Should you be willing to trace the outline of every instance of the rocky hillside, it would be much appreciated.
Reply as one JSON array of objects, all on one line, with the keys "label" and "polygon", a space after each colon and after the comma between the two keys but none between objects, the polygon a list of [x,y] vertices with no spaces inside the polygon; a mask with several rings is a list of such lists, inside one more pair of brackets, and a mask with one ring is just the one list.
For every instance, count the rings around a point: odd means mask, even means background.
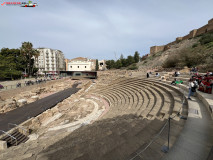
[{"label": "rocky hillside", "polygon": [[156,68],[154,67],[162,68],[160,67],[167,68],[184,68],[185,66],[190,67],[194,67],[196,66],[200,68],[200,70],[204,71],[209,70],[213,70],[213,33],[207,33],[209,34],[204,34],[201,36],[186,40],[180,41],[180,42],[170,46],[170,48],[164,51],[156,53],[152,55],[147,56],[143,61],[138,63],[138,65],[140,69],[145,68]]}]

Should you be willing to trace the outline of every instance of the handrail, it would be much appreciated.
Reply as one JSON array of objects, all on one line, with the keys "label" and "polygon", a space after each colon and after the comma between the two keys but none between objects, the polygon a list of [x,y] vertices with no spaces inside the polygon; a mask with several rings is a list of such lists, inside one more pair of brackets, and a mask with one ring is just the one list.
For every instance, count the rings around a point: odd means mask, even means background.
[{"label": "handrail", "polygon": [[129,159],[129,160],[133,160],[138,156],[142,157],[139,155],[144,152],[155,140],[159,137],[166,127],[168,123],[169,124],[168,129],[169,129],[168,132],[168,145],[166,151],[167,152],[169,151],[169,147],[170,133],[170,121],[175,118],[175,117],[180,115],[180,112],[183,107],[183,106],[185,102],[185,94],[184,89],[182,93],[180,87],[179,89],[180,91],[183,95],[183,99],[181,103],[182,103],[181,107],[179,108],[179,112],[173,116],[169,116],[169,117],[166,122],[161,129],[152,139],[145,148],[136,154],[136,155]]},{"label": "handrail", "polygon": [[10,138],[11,136],[11,143],[13,138],[16,142],[16,147],[17,145],[17,138],[16,138],[8,133],[2,130],[0,130],[0,132],[1,132],[9,136]]},{"label": "handrail", "polygon": [[16,124],[10,123],[8,123],[8,128],[11,128],[9,127],[10,125],[15,126],[21,129],[22,129],[22,132],[23,130],[26,136],[27,132],[27,129],[23,127]]}]

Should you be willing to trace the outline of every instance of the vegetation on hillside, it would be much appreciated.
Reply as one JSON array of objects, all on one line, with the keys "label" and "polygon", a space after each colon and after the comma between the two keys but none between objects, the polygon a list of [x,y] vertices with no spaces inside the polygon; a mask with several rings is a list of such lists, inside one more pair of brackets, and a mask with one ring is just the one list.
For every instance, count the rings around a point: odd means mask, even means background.
[{"label": "vegetation on hillside", "polygon": [[139,62],[140,58],[139,53],[136,51],[134,55],[135,56],[130,56],[132,55],[127,56],[127,58],[123,58],[125,57],[121,54],[120,59],[116,60],[118,61],[110,60],[106,61],[107,69],[120,69],[125,67],[126,68],[130,70],[133,70],[138,69],[137,65],[135,64]]},{"label": "vegetation on hillside", "polygon": [[186,66],[190,68],[193,67],[197,67],[201,70],[199,71],[205,71],[209,70],[213,71],[213,33],[208,33],[202,35],[199,40],[198,43],[196,43],[191,47],[186,48],[181,50],[177,53],[170,56],[168,58],[163,64],[163,67],[166,68],[182,68]]},{"label": "vegetation on hillside", "polygon": [[33,48],[33,47],[32,43],[28,42],[23,42],[22,45],[21,49],[16,49],[2,48],[0,52],[0,79],[13,79],[20,78],[22,74],[25,70],[25,68],[27,72],[30,76],[31,75],[38,70],[35,68],[34,67],[34,61],[32,58],[32,57],[37,55],[37,53]]}]

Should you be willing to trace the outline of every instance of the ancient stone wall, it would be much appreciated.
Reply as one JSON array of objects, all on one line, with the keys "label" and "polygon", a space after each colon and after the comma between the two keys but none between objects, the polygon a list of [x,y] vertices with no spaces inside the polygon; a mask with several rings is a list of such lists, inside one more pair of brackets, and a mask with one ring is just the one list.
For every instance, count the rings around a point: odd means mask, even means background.
[{"label": "ancient stone wall", "polygon": [[196,36],[198,36],[202,34],[207,32],[208,26],[208,24],[198,29],[197,32]]},{"label": "ancient stone wall", "polygon": [[207,22],[209,23],[198,29],[195,29],[191,31],[190,32],[189,34],[184,36],[185,37],[177,37],[175,41],[171,42],[166,45],[162,46],[154,46],[150,47],[150,55],[152,55],[160,51],[163,51],[169,49],[171,45],[173,45],[177,43],[182,40],[185,40],[193,38],[200,35],[208,32],[212,32],[213,30],[213,19],[212,19]]},{"label": "ancient stone wall", "polygon": [[213,31],[213,19],[212,19],[208,21],[208,26],[207,31],[209,32]]},{"label": "ancient stone wall", "polygon": [[150,49],[150,53],[151,55],[161,51],[164,51],[165,47],[166,46],[152,46]]}]

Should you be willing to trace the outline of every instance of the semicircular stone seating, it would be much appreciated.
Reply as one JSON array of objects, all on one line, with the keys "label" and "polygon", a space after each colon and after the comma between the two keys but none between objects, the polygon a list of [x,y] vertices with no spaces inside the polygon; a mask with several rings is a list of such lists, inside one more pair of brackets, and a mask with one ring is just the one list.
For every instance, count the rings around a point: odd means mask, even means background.
[{"label": "semicircular stone seating", "polygon": [[[54,159],[60,158],[63,159],[67,152],[70,153],[69,158],[74,160],[93,159],[100,159],[105,160],[114,159],[118,160],[129,159],[151,159],[161,159],[165,153],[161,152],[161,147],[167,143],[167,125],[165,125],[169,116],[174,116],[178,113],[187,117],[187,103],[183,104],[183,100],[186,101],[182,94],[176,89],[166,84],[162,85],[155,81],[139,78],[123,78],[119,79],[116,79],[106,86],[97,87],[90,90],[88,94],[99,96],[106,99],[110,105],[109,111],[92,124],[80,128],[61,141],[60,142],[62,146],[68,141],[73,141],[75,144],[70,147],[65,146],[55,152],[50,154],[46,153],[50,159],[54,157]],[[171,124],[171,134],[170,147],[173,145],[182,129],[184,125],[185,121],[176,116]],[[164,130],[154,142],[148,147],[147,146],[160,131],[164,125],[166,126]]]}]

